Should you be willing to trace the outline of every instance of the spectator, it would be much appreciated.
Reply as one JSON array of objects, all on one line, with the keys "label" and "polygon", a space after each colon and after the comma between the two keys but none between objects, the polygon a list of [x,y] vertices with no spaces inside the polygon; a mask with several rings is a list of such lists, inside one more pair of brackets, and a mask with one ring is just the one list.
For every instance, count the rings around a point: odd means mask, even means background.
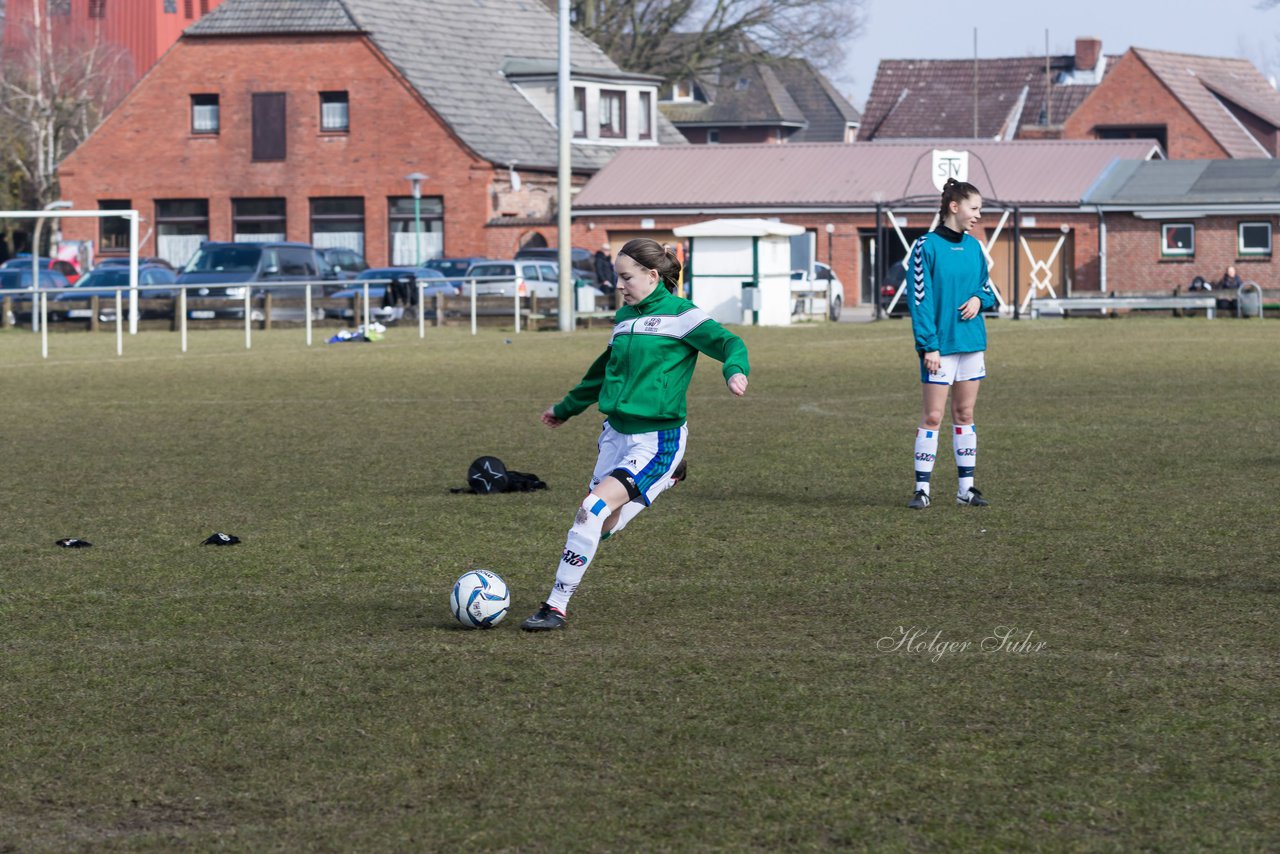
[{"label": "spectator", "polygon": [[1236,269],[1233,265],[1229,265],[1226,269],[1226,271],[1219,283],[1219,289],[1236,289],[1240,288],[1243,282]]},{"label": "spectator", "polygon": [[606,292],[611,292],[615,289],[616,273],[610,257],[610,244],[606,241],[594,256],[594,265],[596,277],[600,288]]}]

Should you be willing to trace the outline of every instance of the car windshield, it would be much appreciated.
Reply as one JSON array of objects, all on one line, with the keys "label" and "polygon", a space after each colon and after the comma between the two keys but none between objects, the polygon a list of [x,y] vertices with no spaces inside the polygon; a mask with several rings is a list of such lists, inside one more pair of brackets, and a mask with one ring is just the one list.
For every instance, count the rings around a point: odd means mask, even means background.
[{"label": "car windshield", "polygon": [[424,267],[441,272],[444,276],[451,277],[460,277],[465,275],[470,265],[470,261],[462,260],[434,259],[424,263]]},{"label": "car windshield", "polygon": [[262,251],[261,247],[239,246],[220,246],[216,247],[201,247],[182,272],[220,272],[251,273],[256,271]]},{"label": "car windshield", "polygon": [[355,278],[362,281],[369,280],[385,280],[414,275],[414,271],[410,270],[385,268],[381,269],[374,268],[364,271]]},{"label": "car windshield", "polygon": [[92,271],[77,282],[75,287],[127,287],[129,283],[129,269],[109,268],[100,268]]},{"label": "car windshield", "polygon": [[473,267],[467,275],[477,277],[477,278],[492,277],[511,277],[515,275],[515,271],[513,265],[509,264],[480,264]]}]

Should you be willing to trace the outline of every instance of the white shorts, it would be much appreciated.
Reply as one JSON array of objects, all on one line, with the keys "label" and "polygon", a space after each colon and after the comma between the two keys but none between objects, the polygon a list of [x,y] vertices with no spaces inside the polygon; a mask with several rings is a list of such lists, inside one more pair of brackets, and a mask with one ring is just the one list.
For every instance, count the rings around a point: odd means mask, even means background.
[{"label": "white shorts", "polygon": [[629,476],[640,494],[634,500],[647,506],[670,485],[670,476],[685,454],[688,430],[686,424],[674,429],[635,434],[624,434],[614,430],[606,420],[598,441],[599,454],[588,490],[592,490],[603,480],[619,468]]},{"label": "white shorts", "polygon": [[921,382],[928,384],[951,385],[957,382],[980,380],[986,377],[984,351],[969,352],[944,355],[940,356],[940,369],[935,372],[928,372],[925,367],[923,356],[920,357],[920,366]]}]

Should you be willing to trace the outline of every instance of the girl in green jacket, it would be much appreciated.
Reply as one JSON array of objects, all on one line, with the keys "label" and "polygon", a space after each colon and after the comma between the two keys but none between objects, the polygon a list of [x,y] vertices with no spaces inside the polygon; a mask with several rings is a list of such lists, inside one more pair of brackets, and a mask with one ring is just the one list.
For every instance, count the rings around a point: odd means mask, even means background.
[{"label": "girl in green jacket", "polygon": [[568,602],[589,566],[602,538],[617,532],[664,491],[684,478],[683,459],[687,440],[686,394],[699,352],[723,362],[722,372],[730,393],[741,397],[748,387],[748,354],[744,343],[691,302],[673,295],[682,269],[677,257],[655,241],[642,237],[628,242],[619,252],[615,266],[624,305],[617,313],[610,343],[574,389],[540,416],[543,423],[554,429],[595,403],[606,418],[598,444],[599,451],[588,494],[577,510],[556,573],[556,580],[546,602],[521,625],[527,631],[564,629]]}]

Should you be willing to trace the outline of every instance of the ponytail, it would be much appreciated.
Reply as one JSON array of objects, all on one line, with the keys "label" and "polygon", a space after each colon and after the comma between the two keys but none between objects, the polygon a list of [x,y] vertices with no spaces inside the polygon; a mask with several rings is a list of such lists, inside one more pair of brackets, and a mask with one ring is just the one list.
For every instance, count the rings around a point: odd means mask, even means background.
[{"label": "ponytail", "polygon": [[959,181],[953,177],[946,180],[942,190],[939,217],[939,224],[945,224],[947,217],[950,213],[950,205],[953,201],[957,203],[974,195],[981,195],[977,187],[970,183]]},{"label": "ponytail", "polygon": [[649,238],[636,238],[626,243],[619,251],[619,255],[626,255],[642,267],[658,272],[661,284],[673,293],[679,285],[682,266],[673,249],[664,246]]}]

